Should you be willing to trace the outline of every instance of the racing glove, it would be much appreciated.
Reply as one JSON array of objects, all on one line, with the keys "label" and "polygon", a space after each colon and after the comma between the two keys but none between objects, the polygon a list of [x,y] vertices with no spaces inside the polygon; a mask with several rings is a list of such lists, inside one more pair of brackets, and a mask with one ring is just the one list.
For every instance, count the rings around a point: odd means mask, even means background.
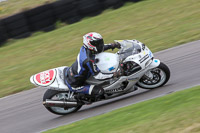
[{"label": "racing glove", "polygon": [[116,48],[120,49],[121,47],[120,43],[116,42],[115,43],[111,43],[111,48],[112,50]]}]

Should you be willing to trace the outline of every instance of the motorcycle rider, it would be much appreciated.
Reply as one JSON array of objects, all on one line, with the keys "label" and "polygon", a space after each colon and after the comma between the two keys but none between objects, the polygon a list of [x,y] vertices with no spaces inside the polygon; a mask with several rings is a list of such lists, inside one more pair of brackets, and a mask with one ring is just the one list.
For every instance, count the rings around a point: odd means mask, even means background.
[{"label": "motorcycle rider", "polygon": [[65,72],[65,83],[69,88],[71,91],[75,91],[79,93],[80,94],[84,94],[92,96],[95,100],[95,101],[103,96],[104,92],[103,88],[101,86],[95,85],[90,85],[85,83],[85,82],[91,75],[96,79],[100,79],[100,80],[109,78],[113,77],[117,77],[121,75],[121,71],[116,72],[112,74],[105,74],[101,72],[98,68],[96,64],[97,60],[95,60],[95,55],[104,51],[110,49],[120,48],[120,44],[116,43],[112,43],[104,46],[104,42],[102,37],[99,33],[93,32],[92,32],[85,34],[83,37],[83,45],[81,48],[76,60],[72,65],[72,66],[68,68]]}]

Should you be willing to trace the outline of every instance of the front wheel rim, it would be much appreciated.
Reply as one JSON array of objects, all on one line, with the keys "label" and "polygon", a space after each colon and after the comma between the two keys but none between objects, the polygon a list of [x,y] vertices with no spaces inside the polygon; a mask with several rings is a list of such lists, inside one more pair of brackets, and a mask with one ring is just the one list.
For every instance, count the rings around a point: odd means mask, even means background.
[{"label": "front wheel rim", "polygon": [[[165,74],[165,70],[164,72],[163,70],[159,68],[154,68],[156,69],[151,70],[152,74],[156,77],[153,77],[154,82],[153,80],[152,83],[152,84],[149,82],[147,82],[148,80],[151,81],[145,77],[142,77],[138,82],[138,84],[142,87],[151,89],[152,88],[156,88],[160,86],[166,81],[167,77],[166,72]],[[155,79],[154,79],[155,78],[157,78]],[[157,82],[156,80],[157,79]]]}]

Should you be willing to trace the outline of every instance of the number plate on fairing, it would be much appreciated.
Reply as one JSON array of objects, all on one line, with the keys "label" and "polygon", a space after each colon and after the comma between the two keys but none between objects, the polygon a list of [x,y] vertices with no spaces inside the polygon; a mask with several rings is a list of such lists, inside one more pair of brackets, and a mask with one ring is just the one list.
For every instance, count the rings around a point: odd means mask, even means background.
[{"label": "number plate on fairing", "polygon": [[54,81],[56,76],[56,69],[51,69],[43,72],[37,73],[39,74],[34,75],[33,79],[36,84],[42,86],[47,86],[51,85]]}]

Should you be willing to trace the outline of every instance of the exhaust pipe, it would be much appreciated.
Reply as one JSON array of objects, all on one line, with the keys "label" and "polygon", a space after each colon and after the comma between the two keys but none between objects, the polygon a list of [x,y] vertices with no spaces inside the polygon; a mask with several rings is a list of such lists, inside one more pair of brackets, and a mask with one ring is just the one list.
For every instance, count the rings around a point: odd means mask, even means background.
[{"label": "exhaust pipe", "polygon": [[72,102],[62,101],[56,100],[46,99],[46,101],[43,101],[43,105],[46,107],[65,107],[69,108],[78,106],[77,102]]}]

